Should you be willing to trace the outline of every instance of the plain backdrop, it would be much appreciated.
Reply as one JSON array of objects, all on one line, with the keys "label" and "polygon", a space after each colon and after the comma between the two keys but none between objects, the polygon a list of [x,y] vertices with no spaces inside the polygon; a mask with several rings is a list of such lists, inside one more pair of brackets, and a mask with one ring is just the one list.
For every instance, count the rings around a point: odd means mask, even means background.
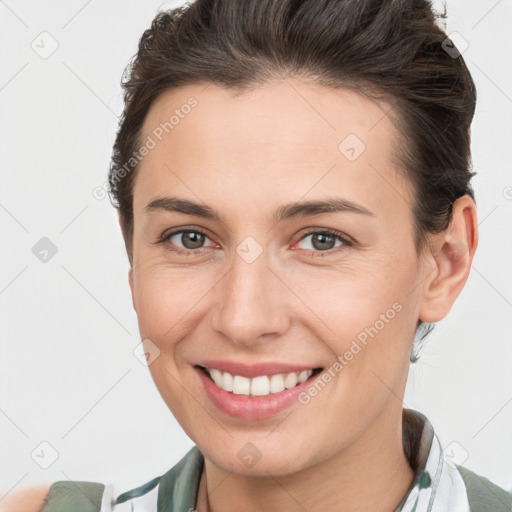
[{"label": "plain backdrop", "polygon": [[[120,76],[136,49],[139,38],[159,9],[175,7],[183,2],[108,0],[28,1],[0,0],[0,216],[2,239],[0,252],[1,426],[0,495],[28,485],[66,479],[114,482],[118,493],[142,484],[170,469],[193,445],[167,409],[146,368],[133,353],[140,341],[127,280],[128,263],[114,208],[98,191],[106,182],[111,149],[122,104]],[[460,46],[478,89],[478,105],[472,131],[475,188],[480,226],[480,243],[467,284],[448,317],[436,326],[418,363],[412,366],[404,404],[426,414],[452,458],[506,488],[512,488],[512,268],[512,174],[509,166],[512,159],[512,71],[511,0],[447,0],[447,31]]]}]

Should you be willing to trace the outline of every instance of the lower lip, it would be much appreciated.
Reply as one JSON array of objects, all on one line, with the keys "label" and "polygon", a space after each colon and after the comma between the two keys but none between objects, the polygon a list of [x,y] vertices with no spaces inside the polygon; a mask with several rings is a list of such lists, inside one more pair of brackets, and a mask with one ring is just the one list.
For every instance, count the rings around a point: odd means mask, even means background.
[{"label": "lower lip", "polygon": [[195,367],[200,379],[209,398],[220,411],[232,417],[248,421],[254,421],[266,419],[276,415],[291,406],[294,402],[298,402],[298,395],[302,392],[306,390],[320,373],[300,384],[290,389],[286,389],[278,393],[272,393],[266,396],[254,396],[240,395],[225,391],[217,386],[200,368]]}]

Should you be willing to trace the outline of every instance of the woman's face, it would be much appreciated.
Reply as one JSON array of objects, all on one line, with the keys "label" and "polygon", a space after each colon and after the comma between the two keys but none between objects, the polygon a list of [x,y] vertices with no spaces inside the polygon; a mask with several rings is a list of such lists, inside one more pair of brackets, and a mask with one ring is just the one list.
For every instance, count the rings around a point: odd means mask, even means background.
[{"label": "woman's face", "polygon": [[[423,280],[430,270],[415,257],[410,189],[391,159],[397,133],[387,114],[388,107],[380,106],[355,92],[329,89],[288,78],[237,96],[213,84],[188,86],[164,94],[152,105],[140,140],[147,146],[134,185],[133,269],[129,274],[133,300],[156,387],[180,424],[206,457],[227,470],[245,474],[290,474],[382,435],[397,435],[412,341],[422,302]],[[234,376],[236,393],[219,388],[200,367],[217,368],[216,379],[226,371]],[[291,372],[303,378],[316,368],[324,369],[297,386]],[[335,201],[339,208],[306,207],[302,204]],[[229,389],[231,378],[224,375],[222,385]]]}]

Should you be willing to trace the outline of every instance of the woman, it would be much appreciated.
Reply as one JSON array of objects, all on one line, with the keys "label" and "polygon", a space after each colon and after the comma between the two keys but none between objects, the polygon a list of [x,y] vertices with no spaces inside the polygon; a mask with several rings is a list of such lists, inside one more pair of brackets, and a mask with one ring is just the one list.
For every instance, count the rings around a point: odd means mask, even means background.
[{"label": "woman", "polygon": [[414,341],[447,315],[466,282],[478,241],[477,217],[471,181],[469,131],[476,100],[474,84],[461,56],[438,25],[428,1],[326,0],[197,0],[194,4],[158,15],[141,39],[138,52],[125,79],[125,108],[114,147],[110,184],[131,267],[129,281],[150,371],[162,398],[196,446],[166,474],[126,493],[92,482],[58,482],[53,485],[43,511],[71,510],[246,511],[258,510],[511,511],[512,495],[446,457],[427,417],[402,405],[410,361],[417,357]]}]

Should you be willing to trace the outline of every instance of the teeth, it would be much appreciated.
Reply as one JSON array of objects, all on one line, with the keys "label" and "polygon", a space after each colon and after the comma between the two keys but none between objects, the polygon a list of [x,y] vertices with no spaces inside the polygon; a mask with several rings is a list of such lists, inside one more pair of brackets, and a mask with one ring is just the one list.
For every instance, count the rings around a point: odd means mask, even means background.
[{"label": "teeth", "polygon": [[309,371],[305,370],[301,372],[298,377],[298,383],[301,383],[307,380],[307,378],[312,374],[307,372]]},{"label": "teeth", "polygon": [[223,374],[222,378],[222,382],[218,383],[217,385],[227,391],[232,392],[233,390],[233,376],[227,372]]},{"label": "teeth", "polygon": [[304,370],[299,373],[293,372],[286,374],[276,374],[269,377],[264,375],[255,377],[251,379],[243,376],[235,375],[234,376],[227,372],[222,372],[214,368],[206,368],[212,379],[217,386],[224,390],[238,395],[255,396],[266,396],[274,393],[278,393],[286,389],[290,389],[307,380],[312,374],[314,370]]},{"label": "teeth", "polygon": [[209,371],[210,375],[214,381],[219,387],[223,387],[222,384],[223,378],[222,374],[219,370],[215,369],[210,369]]},{"label": "teeth", "polygon": [[264,376],[259,376],[252,379],[250,389],[250,394],[254,396],[265,396],[270,394],[270,383],[268,377]]},{"label": "teeth", "polygon": [[295,373],[290,373],[285,377],[284,384],[287,389],[289,389],[295,387],[297,384],[297,374]]},{"label": "teeth", "polygon": [[282,374],[276,374],[271,377],[270,382],[270,392],[273,393],[277,393],[283,391],[285,388],[284,379]]},{"label": "teeth", "polygon": [[234,375],[233,378],[233,394],[248,395],[250,394],[251,379],[242,376]]}]

